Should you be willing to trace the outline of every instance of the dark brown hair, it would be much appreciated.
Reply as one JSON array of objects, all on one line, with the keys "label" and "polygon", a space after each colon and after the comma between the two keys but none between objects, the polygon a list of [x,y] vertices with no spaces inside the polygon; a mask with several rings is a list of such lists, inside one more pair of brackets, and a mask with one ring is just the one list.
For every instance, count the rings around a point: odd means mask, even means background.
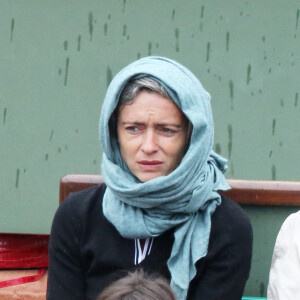
[{"label": "dark brown hair", "polygon": [[176,300],[176,296],[171,289],[168,282],[160,276],[150,275],[143,272],[143,270],[137,270],[137,271],[128,273],[128,275],[116,281],[109,286],[98,296],[97,300]]}]

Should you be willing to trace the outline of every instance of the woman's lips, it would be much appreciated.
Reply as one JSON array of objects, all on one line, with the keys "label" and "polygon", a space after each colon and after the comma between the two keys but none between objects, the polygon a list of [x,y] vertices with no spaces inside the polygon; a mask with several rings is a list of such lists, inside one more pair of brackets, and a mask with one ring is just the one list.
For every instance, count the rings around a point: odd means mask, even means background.
[{"label": "woman's lips", "polygon": [[143,161],[138,161],[138,165],[139,165],[141,169],[148,171],[159,169],[162,165],[163,163],[162,161],[154,160],[149,161],[147,160],[141,160]]}]

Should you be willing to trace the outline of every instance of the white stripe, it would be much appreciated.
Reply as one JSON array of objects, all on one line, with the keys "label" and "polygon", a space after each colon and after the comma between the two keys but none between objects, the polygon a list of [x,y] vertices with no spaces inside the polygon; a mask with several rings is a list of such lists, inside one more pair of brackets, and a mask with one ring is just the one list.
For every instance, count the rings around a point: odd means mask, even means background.
[{"label": "white stripe", "polygon": [[149,239],[148,237],[145,241],[143,251],[141,257],[141,261],[145,259],[147,252],[147,251],[149,244]]},{"label": "white stripe", "polygon": [[134,264],[140,264],[146,257],[146,256],[150,254],[154,240],[154,238],[149,238],[145,239],[145,242],[143,250],[142,251],[141,243],[140,239],[135,239],[135,253]]},{"label": "white stripe", "polygon": [[151,251],[154,239],[155,238],[151,238],[151,241],[149,249],[148,254],[149,255]]},{"label": "white stripe", "polygon": [[137,239],[135,239],[135,252],[134,263],[136,266],[137,262]]}]

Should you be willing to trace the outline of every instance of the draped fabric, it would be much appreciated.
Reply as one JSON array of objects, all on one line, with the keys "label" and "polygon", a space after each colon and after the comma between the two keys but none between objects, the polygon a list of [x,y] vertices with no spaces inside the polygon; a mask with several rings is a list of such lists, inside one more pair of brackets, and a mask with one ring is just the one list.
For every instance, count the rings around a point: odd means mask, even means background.
[{"label": "draped fabric", "polygon": [[[100,120],[100,139],[103,151],[102,166],[102,174],[107,187],[104,197],[103,206],[104,215],[116,228],[124,238],[140,238],[155,237],[174,227],[174,235],[175,239],[170,257],[167,263],[171,276],[171,285],[179,300],[185,300],[190,282],[196,274],[195,263],[207,254],[211,224],[211,215],[222,201],[217,190],[226,190],[230,188],[223,175],[227,167],[226,160],[212,151],[214,134],[214,128],[210,102],[210,96],[199,81],[187,68],[172,60],[161,57],[146,57],[132,63],[119,72],[113,79],[108,89],[102,108]],[[155,178],[145,182],[140,182],[129,170],[122,158],[116,135],[110,133],[109,120],[118,103],[120,94],[123,88],[130,79],[136,77],[149,76],[156,80],[164,86],[175,103],[182,111],[192,124],[192,131],[189,148],[178,167],[168,175]]]}]

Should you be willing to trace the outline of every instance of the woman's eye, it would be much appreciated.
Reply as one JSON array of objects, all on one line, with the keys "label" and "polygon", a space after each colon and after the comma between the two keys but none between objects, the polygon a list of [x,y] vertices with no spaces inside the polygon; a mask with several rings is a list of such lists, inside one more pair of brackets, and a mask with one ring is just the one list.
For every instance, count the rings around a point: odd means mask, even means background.
[{"label": "woman's eye", "polygon": [[127,132],[132,133],[137,133],[139,130],[140,129],[136,126],[130,126],[125,128]]},{"label": "woman's eye", "polygon": [[176,133],[176,131],[172,129],[168,128],[166,128],[162,127],[161,129],[160,127],[160,131],[164,134],[168,135],[172,135]]}]

